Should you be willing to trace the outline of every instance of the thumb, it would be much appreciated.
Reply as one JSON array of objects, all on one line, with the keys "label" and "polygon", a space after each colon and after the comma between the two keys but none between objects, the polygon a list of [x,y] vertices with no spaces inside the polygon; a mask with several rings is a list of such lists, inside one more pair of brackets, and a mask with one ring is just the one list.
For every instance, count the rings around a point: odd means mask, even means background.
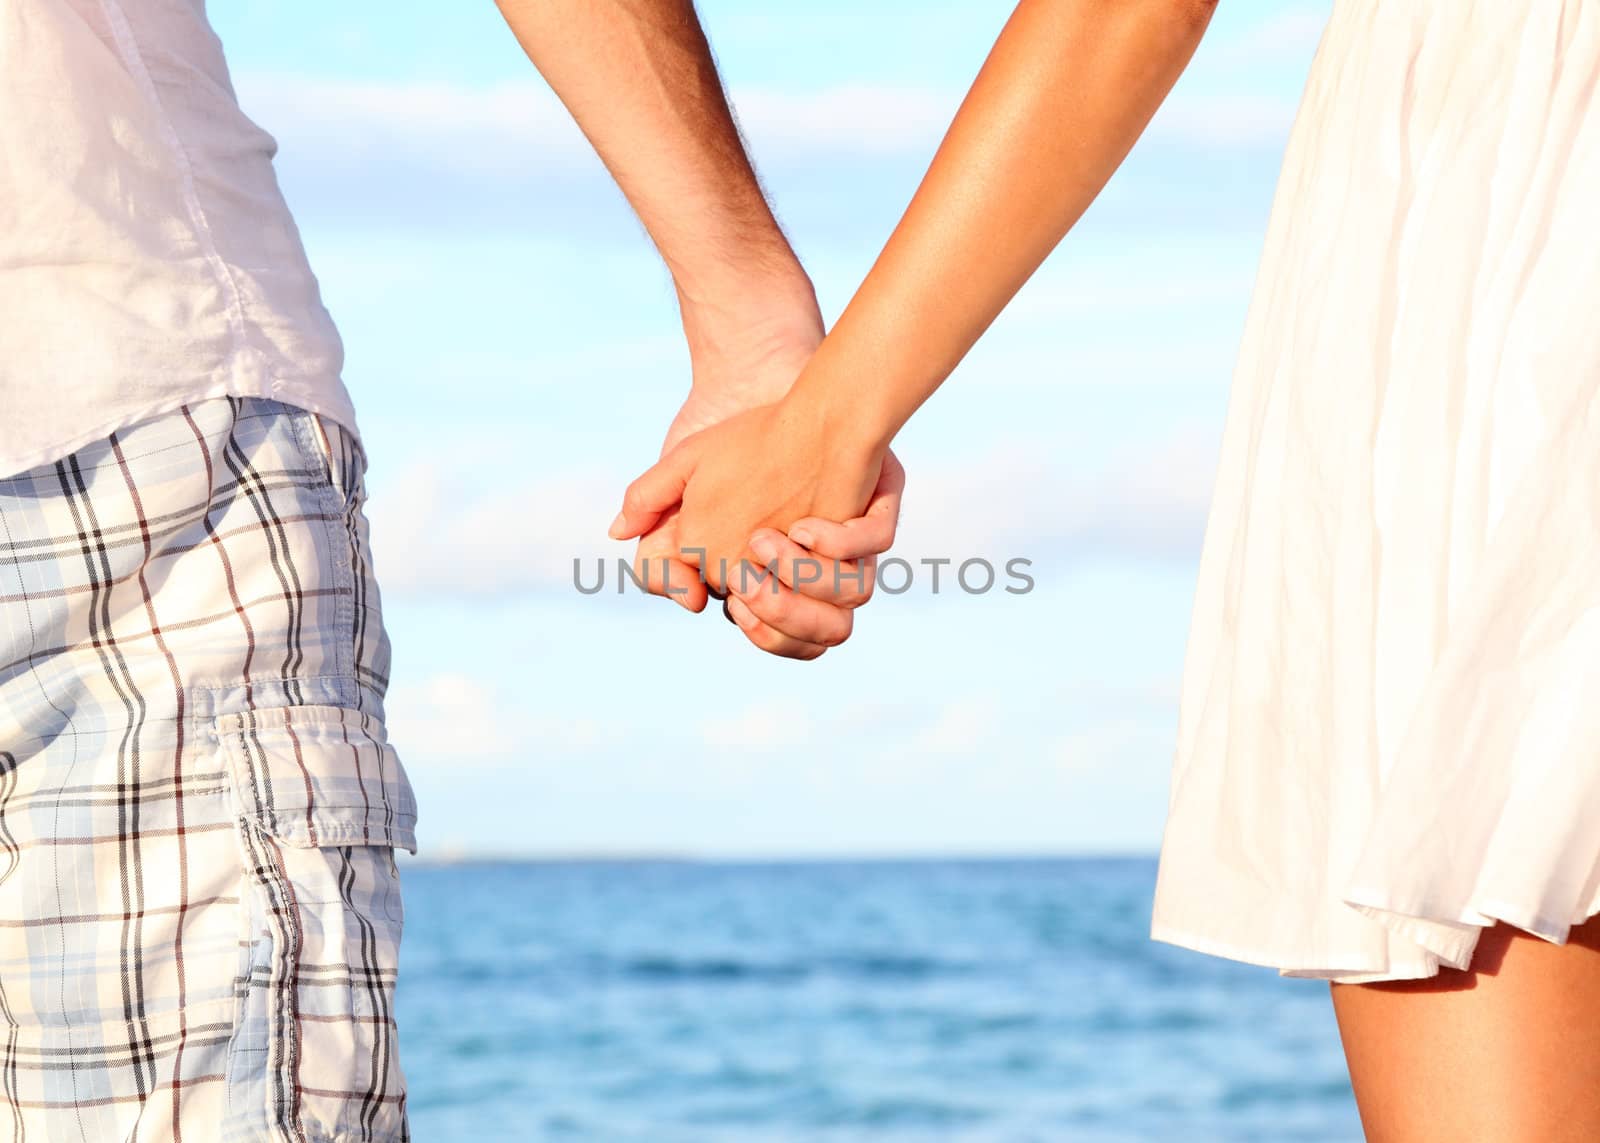
[{"label": "thumb", "polygon": [[612,539],[623,540],[639,536],[649,531],[663,514],[678,504],[694,468],[693,451],[680,444],[632,482],[625,491],[622,509],[607,531]]}]

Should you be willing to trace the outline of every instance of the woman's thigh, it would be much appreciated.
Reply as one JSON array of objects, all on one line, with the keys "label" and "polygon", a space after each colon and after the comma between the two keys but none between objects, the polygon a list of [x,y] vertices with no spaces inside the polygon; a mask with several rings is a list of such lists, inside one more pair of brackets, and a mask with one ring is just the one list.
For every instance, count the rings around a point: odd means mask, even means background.
[{"label": "woman's thigh", "polygon": [[1501,923],[1482,933],[1469,971],[1444,970],[1435,978],[1419,981],[1332,985],[1332,997],[1368,1143],[1431,1143],[1444,1139],[1508,1143],[1589,1143],[1600,1138],[1600,919],[1600,915],[1573,929],[1566,944],[1558,946]]}]

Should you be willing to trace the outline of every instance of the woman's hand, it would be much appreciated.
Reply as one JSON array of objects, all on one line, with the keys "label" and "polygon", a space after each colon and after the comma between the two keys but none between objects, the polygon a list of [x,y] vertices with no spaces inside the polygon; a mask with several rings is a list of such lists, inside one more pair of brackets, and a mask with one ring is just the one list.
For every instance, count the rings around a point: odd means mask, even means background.
[{"label": "woman's hand", "polygon": [[870,601],[876,584],[877,558],[893,546],[906,472],[891,450],[885,456],[877,486],[862,516],[841,522],[814,517],[803,518],[790,527],[788,535],[774,529],[761,529],[751,537],[750,546],[765,568],[777,568],[777,579],[768,578],[741,591],[736,580],[725,604],[726,612],[757,648],[786,657],[809,660],[850,637],[855,610]]},{"label": "woman's hand", "polygon": [[[838,523],[822,520],[811,521],[812,547],[801,548],[780,532],[768,531],[760,539],[779,550],[783,575],[754,594],[726,599],[724,609],[753,645],[772,654],[808,660],[846,639],[853,629],[853,611],[870,599],[876,558],[893,544],[906,474],[890,453],[881,480],[863,516]],[[787,394],[823,337],[822,320],[808,281],[799,286],[750,291],[749,305],[737,313],[684,311],[694,377],[691,392],[669,428],[660,455],[669,455],[680,441],[749,409],[775,404]],[[709,595],[696,567],[682,560],[678,506],[665,510],[640,537],[633,563],[636,581],[695,613],[704,609]],[[837,565],[840,574],[808,579],[824,561],[830,571]]]},{"label": "woman's hand", "polygon": [[748,545],[753,533],[765,528],[786,531],[804,517],[849,521],[862,516],[884,479],[888,445],[858,437],[813,404],[787,396],[780,402],[746,411],[688,437],[628,487],[622,511],[609,532],[619,540],[645,533],[674,508],[678,560],[698,570],[706,585],[720,595],[732,589],[745,596],[758,581],[764,562]]}]

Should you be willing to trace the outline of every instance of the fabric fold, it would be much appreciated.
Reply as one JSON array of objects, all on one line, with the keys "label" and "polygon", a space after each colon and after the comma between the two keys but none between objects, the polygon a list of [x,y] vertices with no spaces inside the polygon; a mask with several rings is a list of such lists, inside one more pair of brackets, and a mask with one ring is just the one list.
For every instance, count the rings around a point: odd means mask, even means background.
[{"label": "fabric fold", "polygon": [[1151,930],[1153,938],[1278,968],[1283,974],[1352,981],[1415,978],[1469,965],[1482,927],[1502,921],[1557,942],[1600,909],[1600,500],[1600,239],[1592,220],[1600,178],[1600,4],[1452,5],[1442,0],[1339,0],[1322,36],[1286,151],[1230,396],[1185,654],[1178,736]]}]

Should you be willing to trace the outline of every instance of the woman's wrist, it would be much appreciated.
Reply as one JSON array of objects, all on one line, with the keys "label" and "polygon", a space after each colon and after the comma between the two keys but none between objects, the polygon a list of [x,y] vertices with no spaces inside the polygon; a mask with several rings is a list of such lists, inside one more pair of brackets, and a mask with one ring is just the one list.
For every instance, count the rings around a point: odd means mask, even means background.
[{"label": "woman's wrist", "polygon": [[846,455],[881,456],[888,449],[901,425],[870,385],[830,362],[826,353],[818,352],[782,400],[786,418],[804,426],[832,452]]}]

